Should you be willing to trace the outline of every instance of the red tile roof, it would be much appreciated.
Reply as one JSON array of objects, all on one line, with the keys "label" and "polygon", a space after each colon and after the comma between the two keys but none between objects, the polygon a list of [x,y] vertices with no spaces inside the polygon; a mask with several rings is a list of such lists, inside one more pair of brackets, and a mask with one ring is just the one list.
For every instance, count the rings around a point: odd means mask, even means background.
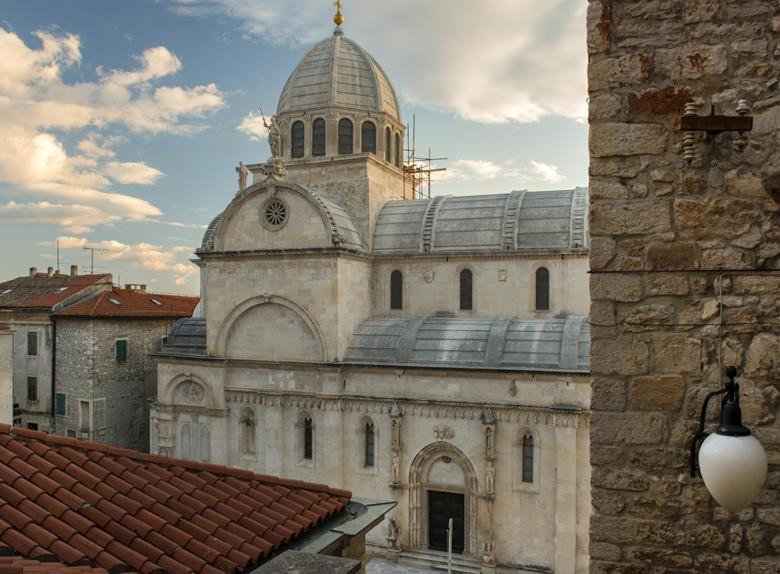
[{"label": "red tile roof", "polygon": [[102,568],[95,568],[88,566],[67,566],[58,562],[44,562],[37,560],[33,560],[18,556],[7,555],[7,552],[12,550],[7,547],[0,545],[0,574],[104,574],[108,571]]},{"label": "red tile roof", "polygon": [[304,532],[347,507],[351,493],[326,486],[256,474],[247,471],[141,453],[80,440],[0,425],[0,556],[3,546],[28,559],[94,567],[109,571],[168,572],[174,574],[193,572],[211,573],[244,571]]},{"label": "red tile roof", "polygon": [[67,307],[57,313],[57,316],[84,317],[158,317],[177,318],[190,317],[199,301],[198,297],[148,293],[143,291],[114,288],[110,291],[105,291],[78,303]]},{"label": "red tile roof", "polygon": [[99,284],[110,287],[113,277],[109,274],[81,275],[74,275],[54,274],[50,276],[45,273],[38,273],[33,276],[20,277],[0,283],[0,308],[23,309],[46,309],[51,310],[56,306],[77,295],[84,290]]}]

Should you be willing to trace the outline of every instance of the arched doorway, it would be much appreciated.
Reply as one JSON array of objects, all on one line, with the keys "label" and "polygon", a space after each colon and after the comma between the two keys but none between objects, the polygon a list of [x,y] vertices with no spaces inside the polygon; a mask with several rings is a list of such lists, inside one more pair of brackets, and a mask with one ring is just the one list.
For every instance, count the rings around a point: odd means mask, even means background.
[{"label": "arched doorway", "polygon": [[454,552],[473,554],[478,552],[477,535],[478,481],[474,467],[462,451],[448,443],[439,441],[426,446],[416,456],[411,465],[409,481],[409,517],[410,547],[418,549],[446,550],[446,530],[448,519],[454,518],[453,547]]}]

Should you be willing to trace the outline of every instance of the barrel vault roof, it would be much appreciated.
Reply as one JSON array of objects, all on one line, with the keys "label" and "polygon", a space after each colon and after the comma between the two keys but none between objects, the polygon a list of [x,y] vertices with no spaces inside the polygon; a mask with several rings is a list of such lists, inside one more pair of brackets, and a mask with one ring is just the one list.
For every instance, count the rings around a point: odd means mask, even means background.
[{"label": "barrel vault roof", "polygon": [[589,368],[589,326],[585,317],[577,315],[545,319],[525,319],[509,317],[495,318],[467,318],[438,314],[427,316],[399,317],[373,317],[361,323],[353,334],[344,358],[347,363],[423,366],[458,368],[496,368],[587,372]]},{"label": "barrel vault roof", "polygon": [[507,194],[461,196],[437,196],[431,199],[408,201],[394,201],[386,204],[378,215],[374,235],[373,250],[374,254],[401,254],[439,252],[528,251],[543,250],[567,251],[587,249],[587,188],[579,187],[571,190],[531,192],[517,190]]}]

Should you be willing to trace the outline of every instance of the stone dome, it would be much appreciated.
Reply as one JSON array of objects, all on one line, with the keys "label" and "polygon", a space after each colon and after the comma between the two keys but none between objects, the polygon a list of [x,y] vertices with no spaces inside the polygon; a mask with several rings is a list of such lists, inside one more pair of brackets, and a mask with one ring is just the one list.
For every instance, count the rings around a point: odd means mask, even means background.
[{"label": "stone dome", "polygon": [[333,36],[318,43],[305,55],[290,76],[282,92],[278,103],[277,114],[288,112],[302,112],[327,107],[351,108],[368,112],[385,113],[400,123],[399,104],[394,90],[387,76],[376,61],[356,43],[337,30]]}]

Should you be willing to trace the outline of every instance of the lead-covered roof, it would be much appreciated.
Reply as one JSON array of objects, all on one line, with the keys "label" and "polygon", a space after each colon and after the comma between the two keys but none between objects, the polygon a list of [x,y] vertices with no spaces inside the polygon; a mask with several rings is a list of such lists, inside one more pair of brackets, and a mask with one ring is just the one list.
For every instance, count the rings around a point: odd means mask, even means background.
[{"label": "lead-covered roof", "polygon": [[495,318],[460,317],[438,314],[427,316],[399,317],[373,317],[360,324],[353,334],[343,362],[373,365],[395,365],[431,367],[542,370],[577,372],[587,372],[589,368],[589,326],[585,317],[578,315],[544,319],[530,319],[509,317]]},{"label": "lead-covered roof", "polygon": [[431,199],[388,202],[377,217],[372,251],[376,254],[403,254],[437,252],[532,251],[539,250],[567,251],[587,249],[587,189],[582,187],[569,190],[532,192],[516,191],[506,194],[459,196],[437,196]]}]

